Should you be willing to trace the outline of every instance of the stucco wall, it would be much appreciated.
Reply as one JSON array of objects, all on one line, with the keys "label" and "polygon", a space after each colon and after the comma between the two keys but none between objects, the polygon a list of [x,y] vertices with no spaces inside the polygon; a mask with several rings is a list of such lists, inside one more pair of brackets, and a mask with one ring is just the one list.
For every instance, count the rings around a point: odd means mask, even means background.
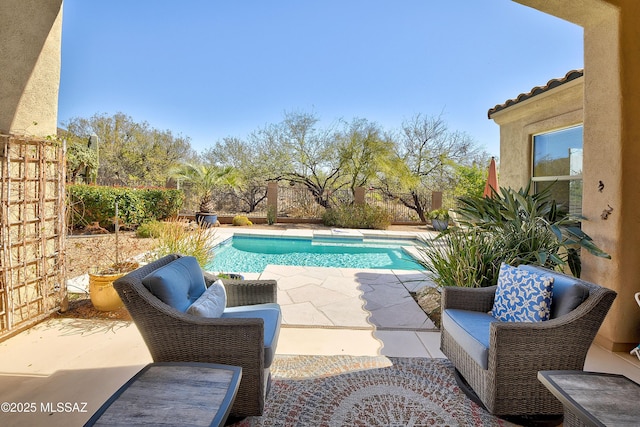
[{"label": "stucco wall", "polygon": [[500,175],[499,180],[500,186],[517,189],[526,186],[531,178],[532,152],[532,135],[539,133],[551,131],[583,123],[583,76],[573,80],[546,92],[492,114],[491,118],[500,126]]},{"label": "stucco wall", "polygon": [[[628,350],[640,341],[640,310],[634,300],[634,292],[640,292],[640,179],[640,119],[640,57],[640,25],[640,3],[636,0],[578,0],[550,2],[543,0],[513,0],[585,27],[584,28],[584,100],[583,213],[588,219],[583,222],[583,228],[599,246],[611,254],[612,260],[601,259],[587,254],[583,255],[583,278],[615,290],[618,295],[596,339],[601,344],[610,349],[620,351]],[[501,163],[501,171],[505,168],[509,155],[508,142]],[[600,217],[603,210],[610,207],[614,209],[606,220]],[[598,185],[601,180],[605,188],[599,192]],[[522,161],[516,157],[513,161]]]},{"label": "stucco wall", "polygon": [[2,44],[0,61],[0,132],[40,136],[52,135],[56,133],[57,125],[58,96],[60,78],[62,15],[62,0],[1,0],[0,5],[0,40]]}]

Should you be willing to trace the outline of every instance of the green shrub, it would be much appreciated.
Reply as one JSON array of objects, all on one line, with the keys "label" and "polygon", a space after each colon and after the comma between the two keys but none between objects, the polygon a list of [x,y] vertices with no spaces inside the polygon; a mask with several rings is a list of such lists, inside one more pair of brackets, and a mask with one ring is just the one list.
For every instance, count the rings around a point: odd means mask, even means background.
[{"label": "green shrub", "polygon": [[148,220],[165,220],[176,216],[184,202],[185,196],[183,191],[175,189],[142,189],[138,190],[133,190],[140,192],[144,204],[145,218]]},{"label": "green shrub", "polygon": [[274,206],[271,205],[267,207],[266,220],[268,225],[272,225],[276,223],[277,219],[277,214],[276,210]]},{"label": "green shrub", "polygon": [[580,250],[584,249],[597,257],[610,258],[608,254],[599,248],[586,233],[581,230],[579,222],[583,218],[569,215],[551,196],[551,186],[537,193],[531,194],[531,182],[527,187],[516,190],[503,188],[493,197],[462,197],[458,199],[460,207],[456,211],[462,225],[481,230],[491,235],[503,249],[502,254],[504,262],[515,265],[523,263],[539,265],[552,269],[569,267],[575,277],[580,277],[581,269]]},{"label": "green shrub", "polygon": [[154,220],[143,223],[136,230],[136,236],[143,238],[159,238],[161,231],[161,227],[162,229],[164,223]]},{"label": "green shrub", "polygon": [[424,240],[419,250],[422,255],[421,264],[434,275],[433,279],[438,286],[484,287],[496,284],[501,261],[511,265],[528,264],[538,265],[553,269],[561,269],[568,265],[574,275],[579,278],[580,272],[579,248],[585,249],[597,256],[608,258],[578,226],[578,219],[561,212],[547,190],[531,195],[528,187],[517,191],[503,188],[494,198],[474,197],[459,197],[460,208],[455,210],[466,229],[456,228],[446,231],[433,240]]},{"label": "green shrub", "polygon": [[376,229],[386,229],[390,226],[392,217],[389,213],[382,208],[377,206],[355,204],[353,205],[345,205],[335,208],[326,210],[322,217],[324,225],[331,226],[349,228]]},{"label": "green shrub", "polygon": [[250,226],[254,224],[246,217],[247,216],[242,215],[237,215],[233,218],[232,222],[232,226]]},{"label": "green shrub", "polygon": [[133,227],[152,220],[162,220],[177,215],[184,200],[184,195],[181,190],[169,189],[139,189],[86,185],[67,185],[69,220],[69,225],[79,228],[98,221],[100,227],[111,228],[114,222],[116,202],[118,206],[118,216],[121,224]]},{"label": "green shrub", "polygon": [[442,208],[440,209],[433,210],[428,213],[428,218],[430,219],[434,219],[442,221],[445,221],[450,219],[450,217],[449,213],[447,209]]},{"label": "green shrub", "polygon": [[422,239],[422,245],[418,246],[418,250],[421,255],[419,261],[427,271],[434,273],[433,280],[439,286],[484,287],[496,284],[500,264],[504,256],[504,249],[498,241],[492,238],[490,234],[477,229],[471,229],[467,231],[458,228],[442,233],[435,239]]}]

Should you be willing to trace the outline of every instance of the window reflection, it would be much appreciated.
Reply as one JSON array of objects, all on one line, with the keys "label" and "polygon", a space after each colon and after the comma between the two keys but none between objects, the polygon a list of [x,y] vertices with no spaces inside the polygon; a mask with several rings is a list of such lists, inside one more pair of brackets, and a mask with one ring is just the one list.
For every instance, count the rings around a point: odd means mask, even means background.
[{"label": "window reflection", "polygon": [[533,171],[534,191],[538,192],[545,188],[550,187],[552,197],[557,201],[561,210],[572,215],[581,215],[582,196],[583,125],[533,136]]}]

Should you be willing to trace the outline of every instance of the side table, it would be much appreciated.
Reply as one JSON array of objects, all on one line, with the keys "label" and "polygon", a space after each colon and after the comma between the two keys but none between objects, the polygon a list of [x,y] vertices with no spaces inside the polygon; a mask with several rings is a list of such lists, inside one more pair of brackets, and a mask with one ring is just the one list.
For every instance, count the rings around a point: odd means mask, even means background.
[{"label": "side table", "polygon": [[84,426],[117,425],[135,426],[140,425],[179,425],[202,426],[223,426],[228,416],[236,395],[241,377],[242,367],[205,363],[166,363],[152,363],[146,366],[126,383],[107,400],[89,420]]},{"label": "side table", "polygon": [[563,405],[565,409],[564,427],[581,426],[638,426],[640,421],[640,385],[622,375],[593,372],[577,371],[538,371],[538,378]]}]

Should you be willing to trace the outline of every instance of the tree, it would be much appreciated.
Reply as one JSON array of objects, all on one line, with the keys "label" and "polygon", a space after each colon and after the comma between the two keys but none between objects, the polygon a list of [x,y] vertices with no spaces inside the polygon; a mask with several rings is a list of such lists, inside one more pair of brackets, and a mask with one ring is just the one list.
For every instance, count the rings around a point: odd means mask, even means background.
[{"label": "tree", "polygon": [[342,168],[341,172],[349,182],[349,187],[353,193],[355,187],[364,187],[377,178],[380,173],[389,173],[392,168],[394,155],[394,147],[393,142],[376,123],[369,122],[365,119],[355,119],[350,123],[345,123],[344,129],[338,136],[338,151]]},{"label": "tree", "polygon": [[89,143],[88,139],[81,138],[66,131],[62,131],[59,136],[67,142],[67,182],[76,182],[83,177],[85,182],[93,181],[97,174],[98,164],[97,150],[93,147],[89,147]]},{"label": "tree", "polygon": [[226,165],[232,166],[237,171],[237,184],[232,191],[239,200],[246,205],[245,212],[253,212],[261,201],[266,200],[266,181],[276,176],[277,154],[271,150],[268,138],[263,139],[258,136],[260,132],[254,132],[247,141],[232,137],[225,138],[204,152],[202,158],[206,163],[219,166]]},{"label": "tree", "polygon": [[415,211],[422,221],[427,221],[426,214],[429,208],[429,196],[432,191],[455,187],[456,177],[456,166],[460,164],[468,164],[479,157],[486,156],[476,145],[472,138],[462,132],[450,132],[441,116],[433,117],[418,114],[404,122],[397,140],[396,155],[406,167],[381,176],[379,189],[387,196],[396,198],[407,207]]},{"label": "tree", "polygon": [[185,163],[172,171],[171,175],[175,178],[183,181],[191,185],[191,189],[199,199],[199,212],[204,213],[213,213],[215,210],[214,195],[216,191],[228,187],[232,187],[236,185],[236,181],[237,175],[234,168],[230,166],[222,167],[204,165],[200,164]]},{"label": "tree", "polygon": [[121,113],[117,113],[112,116],[104,114],[97,114],[89,118],[74,118],[63,124],[66,128],[65,135],[75,137],[86,140],[93,132],[99,137],[99,145],[97,153],[99,162],[98,169],[98,182],[103,184],[134,185],[164,185],[169,176],[168,171],[181,162],[194,160],[196,155],[192,148],[188,137],[174,136],[170,130],[163,131],[153,128],[146,122],[137,123],[131,117]]},{"label": "tree", "polygon": [[464,196],[473,197],[482,197],[488,174],[488,170],[485,162],[475,162],[470,165],[456,165],[454,169],[457,180],[453,193],[456,197]]},{"label": "tree", "polygon": [[281,159],[282,163],[279,167],[280,173],[275,179],[280,180],[285,180],[305,186],[312,194],[316,202],[325,208],[329,208],[329,190],[335,190],[345,187],[349,183],[344,179],[345,172],[343,158],[337,155],[339,149],[335,133],[332,129],[320,129],[316,126],[319,120],[314,114],[306,113],[286,113],[283,121],[278,125],[270,129],[264,135],[271,137],[282,154]]}]

